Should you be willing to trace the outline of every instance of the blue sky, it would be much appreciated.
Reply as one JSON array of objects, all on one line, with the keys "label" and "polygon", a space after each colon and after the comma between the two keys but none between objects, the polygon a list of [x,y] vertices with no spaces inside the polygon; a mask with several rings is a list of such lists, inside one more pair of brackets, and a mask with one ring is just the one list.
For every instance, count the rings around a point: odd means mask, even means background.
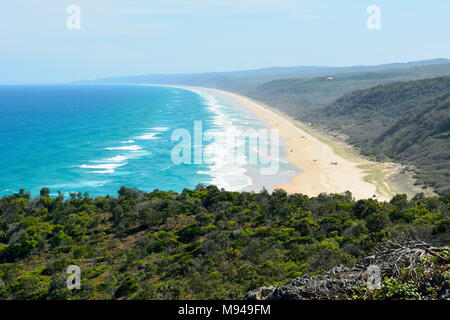
[{"label": "blue sky", "polygon": [[[29,83],[48,83],[136,74],[223,71],[249,69],[273,66],[318,65],[340,66],[410,61],[440,57],[450,58],[450,0],[324,0],[320,1],[298,0],[139,0],[1,0],[0,5],[0,84]],[[381,8],[381,30],[370,30],[366,27],[367,7],[374,4]],[[78,5],[81,10],[81,30],[69,30],[66,26],[68,5]]]}]

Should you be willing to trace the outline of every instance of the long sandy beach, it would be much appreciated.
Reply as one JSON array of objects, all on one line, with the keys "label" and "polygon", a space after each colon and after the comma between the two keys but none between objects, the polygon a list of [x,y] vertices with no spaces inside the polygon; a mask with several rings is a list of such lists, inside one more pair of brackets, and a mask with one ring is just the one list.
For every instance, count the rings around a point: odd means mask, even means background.
[{"label": "long sandy beach", "polygon": [[354,161],[336,154],[332,147],[301,128],[286,116],[270,108],[243,96],[222,90],[199,87],[181,86],[168,86],[188,89],[200,89],[227,96],[265,122],[269,127],[279,129],[279,136],[284,140],[283,145],[287,147],[287,160],[301,169],[302,173],[290,179],[290,184],[276,185],[272,188],[280,188],[285,190],[289,193],[301,193],[311,196],[316,196],[322,193],[342,193],[349,190],[356,199],[370,198],[375,195],[378,200],[389,200],[393,193],[381,192],[382,188],[364,179],[367,174],[360,166],[371,162],[361,157]]}]

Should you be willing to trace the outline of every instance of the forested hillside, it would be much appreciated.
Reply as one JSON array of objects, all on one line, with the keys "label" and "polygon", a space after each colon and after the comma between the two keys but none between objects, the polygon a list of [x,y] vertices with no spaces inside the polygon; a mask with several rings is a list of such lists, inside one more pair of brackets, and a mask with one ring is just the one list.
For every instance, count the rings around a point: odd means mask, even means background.
[{"label": "forested hillside", "polygon": [[[410,200],[400,194],[386,204],[373,199],[354,201],[350,193],[339,195],[322,195],[312,198],[299,194],[289,195],[279,190],[272,193],[227,192],[212,186],[207,187],[200,185],[194,190],[185,190],[181,193],[157,191],[148,193],[122,187],[118,197],[98,197],[94,199],[85,194],[71,194],[67,201],[62,194],[56,198],[49,198],[50,190],[43,188],[40,197],[33,199],[23,189],[17,194],[0,198],[0,299],[240,299],[249,291],[265,285],[279,285],[298,276],[322,274],[339,263],[350,266],[376,249],[388,240],[400,241],[404,238],[419,238],[434,245],[448,246],[450,242],[450,196],[427,198],[420,194]],[[401,278],[385,278],[379,293],[372,296],[382,299],[420,298],[436,299],[444,288],[449,286],[450,277],[447,266],[440,263],[437,257],[423,258],[420,268],[405,271]],[[69,265],[77,265],[82,269],[81,290],[66,289],[66,270]],[[354,298],[367,298],[367,291],[354,288]],[[445,248],[440,259],[445,261],[450,254]],[[420,277],[418,281],[411,282],[410,273]]]},{"label": "forested hillside", "polygon": [[378,85],[401,81],[417,80],[442,76],[450,76],[450,64],[415,67],[391,70],[384,70],[373,72],[334,74],[328,74],[333,78],[329,78],[325,76],[313,78],[282,79],[270,81],[260,85],[246,94],[257,100],[261,101],[280,110],[290,116],[296,118],[304,115],[308,115],[310,112],[325,106],[344,95],[356,90],[374,87]]},{"label": "forested hillside", "polygon": [[450,96],[450,92],[447,93],[434,99],[429,100],[415,108],[406,112],[402,118],[395,124],[375,139],[372,143],[367,145],[367,154],[374,154],[380,158],[384,155],[416,166],[415,171],[419,184],[427,184],[433,186],[436,190],[442,194],[450,191]]},{"label": "forested hillside", "polygon": [[375,156],[378,160],[382,160],[386,157],[415,166],[419,183],[424,183],[432,186],[442,194],[450,190],[450,141],[448,137],[450,129],[450,76],[416,81],[404,82],[396,82],[350,93],[338,99],[329,105],[301,117],[302,120],[324,125],[329,130],[341,132],[348,136],[349,143],[356,146],[366,155]]}]

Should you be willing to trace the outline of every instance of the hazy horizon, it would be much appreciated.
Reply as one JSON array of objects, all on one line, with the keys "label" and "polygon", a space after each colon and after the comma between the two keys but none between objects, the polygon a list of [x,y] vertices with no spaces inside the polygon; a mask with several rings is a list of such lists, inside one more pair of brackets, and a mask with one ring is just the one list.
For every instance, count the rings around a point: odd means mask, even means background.
[{"label": "hazy horizon", "polygon": [[[113,75],[110,76],[92,79],[76,79],[65,81],[43,82],[32,82],[10,83],[0,83],[0,85],[61,85],[78,84],[78,82],[93,81],[111,78],[124,78],[137,76],[156,75],[198,74],[219,73],[225,73],[242,72],[262,70],[270,69],[285,68],[299,68],[303,67],[308,68],[336,68],[359,67],[366,67],[387,65],[394,64],[403,64],[426,61],[435,60],[439,60],[444,59],[450,62],[450,58],[436,57],[437,58],[423,59],[425,60],[402,61],[396,61],[388,62],[381,64],[370,64],[348,65],[336,66],[338,65],[303,65],[281,66],[265,66],[259,68],[247,69],[225,70],[216,70],[201,72],[190,72],[182,73],[184,72],[164,73],[147,73],[135,74]],[[364,72],[371,72],[369,71],[361,71]]]}]

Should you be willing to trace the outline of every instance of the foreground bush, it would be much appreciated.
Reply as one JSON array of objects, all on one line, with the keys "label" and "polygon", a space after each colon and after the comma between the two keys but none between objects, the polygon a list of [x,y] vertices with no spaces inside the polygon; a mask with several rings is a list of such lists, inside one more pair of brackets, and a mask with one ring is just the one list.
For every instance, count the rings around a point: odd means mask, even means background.
[{"label": "foreground bush", "polygon": [[[450,226],[449,208],[450,195],[430,198],[419,195],[410,200],[398,195],[389,203],[382,203],[372,199],[355,201],[349,193],[310,197],[299,194],[289,195],[280,189],[271,193],[228,192],[215,187],[199,185],[195,190],[185,190],[180,193],[157,191],[149,193],[122,187],[118,197],[98,197],[94,199],[85,194],[71,194],[66,200],[63,195],[51,199],[49,190],[43,189],[39,198],[32,199],[25,191],[0,199],[0,299],[241,299],[248,291],[267,285],[277,285],[306,274],[321,274],[341,263],[350,267],[387,241],[415,236],[434,245],[444,246],[449,244]],[[374,298],[387,298],[403,292],[413,297],[416,289],[390,280]],[[66,289],[66,270],[69,265],[78,265],[82,271],[81,290]]]}]

